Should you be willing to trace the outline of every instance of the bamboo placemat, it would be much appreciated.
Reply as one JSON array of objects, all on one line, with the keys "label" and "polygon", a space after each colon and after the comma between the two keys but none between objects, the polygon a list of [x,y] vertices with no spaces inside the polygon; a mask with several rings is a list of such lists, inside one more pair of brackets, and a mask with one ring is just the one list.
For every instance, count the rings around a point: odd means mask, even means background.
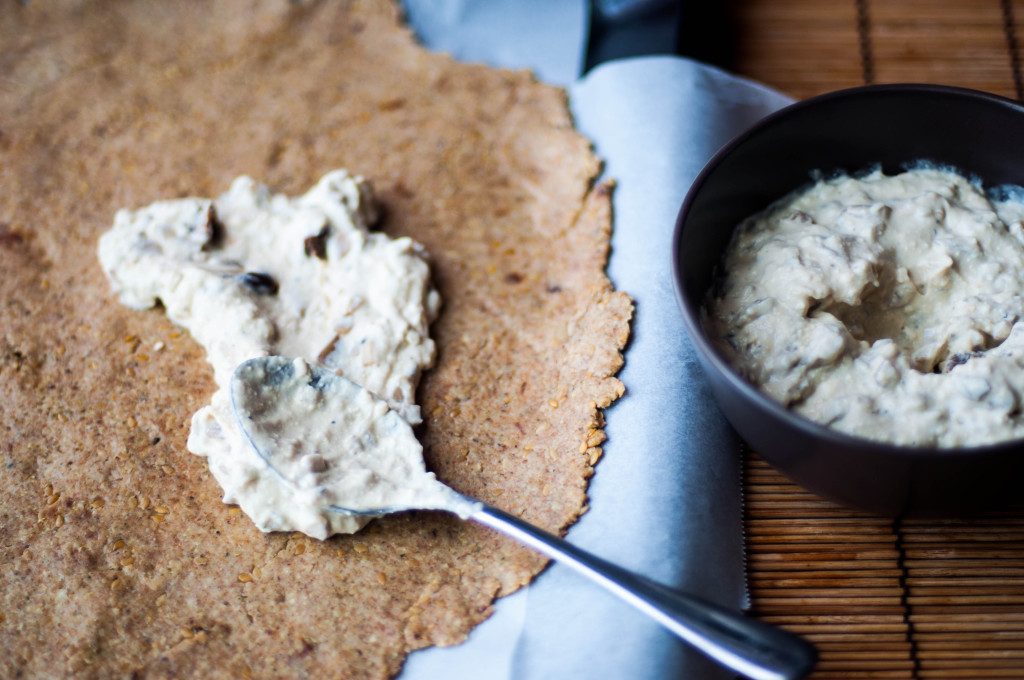
[{"label": "bamboo placemat", "polygon": [[[752,452],[745,451],[746,524],[749,577],[754,615],[804,635],[819,647],[820,660],[813,679],[893,678],[938,679],[1024,678],[1024,506],[960,520],[890,520],[852,511],[822,500],[785,479]],[[927,82],[966,86],[1023,100],[1019,38],[1024,18],[1024,0],[736,0],[732,5],[737,42],[733,69],[800,99],[834,89],[870,83]]]}]

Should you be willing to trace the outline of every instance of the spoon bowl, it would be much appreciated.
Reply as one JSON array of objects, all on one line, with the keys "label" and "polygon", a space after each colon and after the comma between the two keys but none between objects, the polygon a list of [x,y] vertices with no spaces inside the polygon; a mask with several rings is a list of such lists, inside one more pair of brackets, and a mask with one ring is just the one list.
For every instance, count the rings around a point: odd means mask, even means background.
[{"label": "spoon bowl", "polygon": [[[281,357],[261,357],[244,362],[236,369],[231,382],[231,403],[239,427],[257,455],[281,484],[296,491],[296,498],[311,498],[310,494],[299,493],[309,482],[288,472],[299,468],[280,448],[295,453],[297,441],[285,434],[291,426],[303,437],[306,432],[320,446],[367,442],[367,434],[376,446],[352,451],[335,450],[319,474],[332,481],[329,465],[343,459],[341,467],[351,474],[360,474],[360,464],[373,469],[372,483],[381,485],[381,504],[367,507],[363,498],[351,503],[330,487],[314,497],[324,511],[363,516],[378,516],[411,510],[444,510],[505,534],[585,576],[665,626],[668,630],[725,666],[754,680],[797,680],[811,671],[817,655],[813,647],[801,638],[740,613],[655,582],[585,552],[562,539],[497,508],[455,492],[426,471],[411,427],[384,403],[359,386],[325,368]],[[404,456],[398,465],[383,464],[377,454],[416,453]],[[300,446],[298,455],[327,457],[322,452],[304,453]],[[296,417],[293,405],[306,405]],[[335,432],[349,427],[358,431]]]}]

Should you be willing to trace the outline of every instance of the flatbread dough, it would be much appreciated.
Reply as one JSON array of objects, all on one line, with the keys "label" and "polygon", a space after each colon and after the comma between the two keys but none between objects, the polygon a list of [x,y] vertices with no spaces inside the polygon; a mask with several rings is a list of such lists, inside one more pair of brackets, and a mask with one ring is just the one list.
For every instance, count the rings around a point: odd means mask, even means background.
[{"label": "flatbread dough", "polygon": [[526,584],[545,560],[489,530],[437,513],[415,513],[378,520],[361,533],[320,542],[301,535],[262,534],[236,509],[225,505],[204,461],[184,448],[190,417],[214,388],[200,348],[158,310],[140,313],[119,306],[99,268],[95,243],[118,209],[183,195],[214,196],[240,173],[258,177],[277,191],[297,194],[330,169],[343,167],[372,179],[386,210],[383,230],[425,243],[445,306],[432,331],[439,348],[438,365],[425,376],[418,396],[426,420],[420,431],[430,469],[455,488],[560,532],[584,510],[586,485],[604,438],[600,410],[623,392],[617,379],[632,303],[604,277],[611,217],[609,185],[594,183],[600,164],[572,125],[563,90],[535,83],[531,75],[457,63],[419,48],[388,0],[302,2],[233,0],[218,3],[72,0],[0,5],[0,431],[0,677],[306,677],[387,677],[398,672],[408,651],[431,644],[456,644],[490,612],[492,599]]}]

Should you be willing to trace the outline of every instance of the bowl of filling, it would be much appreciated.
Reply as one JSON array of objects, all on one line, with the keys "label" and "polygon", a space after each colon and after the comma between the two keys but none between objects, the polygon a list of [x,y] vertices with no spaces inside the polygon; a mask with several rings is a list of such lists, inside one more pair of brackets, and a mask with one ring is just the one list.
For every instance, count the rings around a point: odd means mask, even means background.
[{"label": "bowl of filling", "polygon": [[721,410],[754,450],[790,478],[814,492],[847,505],[890,516],[962,514],[1016,498],[1024,465],[1024,168],[1024,105],[995,95],[935,85],[883,85],[840,90],[794,104],[770,116],[720,150],[696,179],[680,210],[673,245],[677,295],[687,328]]}]

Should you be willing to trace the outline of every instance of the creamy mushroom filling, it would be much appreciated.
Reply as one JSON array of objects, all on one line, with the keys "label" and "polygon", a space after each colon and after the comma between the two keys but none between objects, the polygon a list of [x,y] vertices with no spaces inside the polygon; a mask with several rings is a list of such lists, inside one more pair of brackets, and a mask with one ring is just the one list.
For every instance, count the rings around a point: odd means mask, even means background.
[{"label": "creamy mushroom filling", "polygon": [[143,209],[118,211],[112,229],[100,238],[98,257],[122,303],[139,310],[162,304],[169,318],[183,327],[204,347],[218,386],[209,404],[195,413],[187,445],[192,452],[208,457],[211,471],[224,489],[224,502],[238,504],[262,530],[298,530],[322,538],[336,532],[356,530],[367,521],[288,501],[288,496],[268,492],[267,467],[241,436],[231,413],[228,386],[235,366],[252,357],[278,355],[321,363],[375,394],[412,425],[421,421],[414,394],[422,370],[432,364],[436,348],[427,331],[440,306],[422,247],[408,238],[394,238],[369,230],[378,212],[368,183],[341,170],[331,172],[300,198],[275,195],[246,176],[235,179],[228,192],[214,200],[193,198],[157,202]]},{"label": "creamy mushroom filling", "polygon": [[822,180],[742,222],[734,234],[704,314],[704,326],[721,351],[743,375],[770,396],[808,418],[847,433],[907,445],[948,447],[978,445],[1024,436],[1021,400],[1024,380],[1024,203],[1017,200],[992,200],[980,187],[954,172],[931,168],[921,168],[888,177],[879,170],[864,177],[843,176]]}]

